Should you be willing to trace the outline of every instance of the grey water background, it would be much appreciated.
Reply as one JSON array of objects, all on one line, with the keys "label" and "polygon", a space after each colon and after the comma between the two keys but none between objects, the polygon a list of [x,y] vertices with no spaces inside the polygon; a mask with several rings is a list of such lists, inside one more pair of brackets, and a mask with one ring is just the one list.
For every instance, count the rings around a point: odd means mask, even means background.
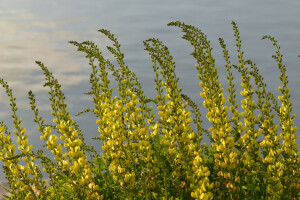
[{"label": "grey water background", "polygon": [[[77,52],[75,47],[67,42],[71,40],[81,41],[90,40],[96,42],[104,52],[104,56],[113,59],[111,55],[105,50],[105,46],[111,44],[107,39],[96,30],[103,28],[107,29],[114,33],[122,45],[122,50],[125,54],[125,63],[135,72],[143,86],[146,94],[150,97],[155,97],[152,65],[149,55],[144,49],[142,41],[152,37],[158,38],[168,46],[176,64],[176,73],[180,79],[179,83],[184,93],[188,95],[201,107],[202,101],[199,95],[201,91],[194,66],[196,61],[189,55],[192,51],[190,44],[181,38],[182,34],[178,28],[165,26],[171,21],[179,20],[200,28],[207,36],[214,48],[213,52],[219,72],[221,82],[223,87],[227,87],[225,66],[221,48],[218,43],[218,38],[223,37],[227,45],[233,63],[237,62],[235,43],[231,22],[233,19],[238,25],[242,41],[242,48],[245,52],[245,58],[251,60],[256,63],[265,79],[269,90],[278,95],[277,87],[281,84],[278,78],[279,72],[277,65],[271,57],[275,50],[270,41],[261,41],[261,37],[266,34],[270,34],[278,40],[287,70],[293,105],[293,111],[298,115],[295,119],[295,125],[300,126],[300,93],[298,88],[300,84],[300,25],[300,0],[267,0],[263,1],[259,0],[244,1],[238,0],[191,0],[187,1],[173,0],[115,0],[107,1],[91,0],[87,1],[73,0],[58,1],[48,0],[41,1],[35,0],[0,0],[0,77],[6,79],[13,91],[19,111],[19,117],[23,119],[22,125],[26,128],[30,144],[39,149],[43,144],[39,138],[41,134],[37,131],[37,127],[32,121],[33,116],[28,99],[28,91],[32,90],[36,97],[36,102],[41,114],[46,118],[46,122],[51,122],[48,88],[43,88],[44,78],[42,71],[35,63],[36,59],[42,61],[59,81],[65,94],[68,105],[68,110],[82,129],[88,144],[95,146],[97,150],[101,152],[101,143],[90,139],[99,135],[95,121],[95,117],[91,114],[85,114],[75,117],[76,113],[92,106],[90,97],[82,94],[89,91],[89,76],[91,69],[88,65],[88,61],[83,53]],[[11,123],[9,101],[3,88],[0,92],[0,118],[13,132],[13,124]],[[0,181],[4,181],[4,176],[1,170]],[[202,110],[203,118],[206,114],[206,110]],[[235,80],[239,79],[238,75]]]}]

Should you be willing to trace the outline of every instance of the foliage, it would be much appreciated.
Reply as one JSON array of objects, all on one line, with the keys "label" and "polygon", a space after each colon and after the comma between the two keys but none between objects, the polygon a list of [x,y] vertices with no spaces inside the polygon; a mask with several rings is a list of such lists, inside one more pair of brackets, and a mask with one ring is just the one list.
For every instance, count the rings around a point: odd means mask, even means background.
[{"label": "foliage", "polygon": [[[175,63],[166,46],[160,41],[154,38],[144,41],[145,49],[149,54],[153,63],[154,79],[157,96],[152,99],[146,97],[136,76],[124,62],[124,55],[115,36],[105,29],[98,30],[112,40],[113,46],[106,47],[117,60],[118,68],[114,66],[110,60],[104,58],[97,45],[90,41],[80,42],[70,41],[80,51],[85,53],[92,70],[90,77],[91,91],[85,94],[91,95],[94,106],[79,113],[91,112],[95,115],[99,133],[99,138],[103,143],[103,154],[99,153],[85,143],[79,127],[68,112],[64,94],[58,82],[41,62],[36,62],[44,72],[46,82],[44,86],[49,87],[50,103],[52,109],[53,123],[47,124],[36,106],[34,94],[29,92],[30,105],[34,113],[34,120],[41,134],[40,139],[45,142],[45,147],[52,152],[53,157],[47,158],[42,149],[34,152],[28,142],[26,131],[21,124],[23,120],[18,118],[16,103],[9,85],[2,78],[0,81],[10,99],[14,129],[13,133],[17,136],[17,144],[13,143],[11,134],[2,122],[0,130],[0,159],[4,164],[3,170],[9,183],[10,194],[6,199],[206,199],[300,199],[300,159],[295,140],[297,127],[293,125],[292,106],[285,67],[282,62],[282,56],[276,40],[270,36],[262,37],[271,41],[277,52],[273,57],[276,61],[281,74],[279,78],[283,85],[277,88],[281,93],[277,100],[272,93],[268,91],[258,68],[249,60],[245,60],[238,29],[236,23],[232,22],[237,47],[238,65],[231,63],[229,54],[223,39],[219,38],[228,74],[228,97],[224,95],[210,44],[205,34],[195,27],[179,22],[172,22],[167,25],[180,28],[184,34],[183,38],[191,43],[194,49],[192,55],[196,61],[195,66],[202,90],[203,105],[208,111],[206,117],[211,125],[207,131],[202,125],[202,116],[197,104],[184,93],[177,83],[179,79],[175,73]],[[241,74],[241,104],[237,102],[237,93],[232,68]],[[109,72],[118,84],[117,95],[113,97],[113,89],[110,84]],[[204,133],[210,138],[210,147],[201,141]],[[50,175],[48,184],[43,180],[42,171]],[[154,112],[151,105],[155,105],[159,112]],[[280,119],[279,125],[274,122],[276,116]],[[42,167],[35,163],[38,158],[41,162]]]}]

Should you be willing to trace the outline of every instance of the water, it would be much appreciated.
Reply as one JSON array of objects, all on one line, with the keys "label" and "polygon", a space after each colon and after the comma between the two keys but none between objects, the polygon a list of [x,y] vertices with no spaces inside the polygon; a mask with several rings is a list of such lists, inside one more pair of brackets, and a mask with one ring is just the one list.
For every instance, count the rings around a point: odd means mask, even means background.
[{"label": "water", "polygon": [[[270,34],[279,41],[287,69],[294,108],[296,115],[295,124],[299,126],[300,118],[300,93],[297,88],[300,84],[300,59],[298,55],[300,51],[300,2],[296,0],[288,0],[284,1],[274,0],[261,1],[257,0],[248,1],[232,0],[225,1],[221,0],[182,1],[178,0],[152,1],[140,0],[84,1],[76,0],[54,1],[46,0],[42,1],[34,0],[23,1],[19,0],[12,1],[0,1],[0,77],[4,78],[10,85],[16,98],[20,116],[24,120],[23,125],[27,129],[31,144],[38,147],[42,146],[36,125],[32,123],[33,114],[30,108],[27,92],[31,89],[36,96],[41,113],[50,123],[47,88],[43,88],[44,78],[41,71],[34,61],[39,60],[43,62],[60,82],[65,93],[70,113],[74,114],[92,105],[88,97],[81,94],[89,90],[89,77],[90,69],[87,61],[82,53],[77,52],[75,47],[67,43],[70,40],[82,41],[91,40],[99,44],[104,51],[104,56],[111,57],[105,50],[105,46],[110,44],[104,36],[96,31],[102,27],[109,30],[116,35],[122,45],[122,49],[125,54],[125,61],[138,76],[146,93],[150,96],[154,97],[153,76],[150,58],[144,48],[142,41],[151,37],[160,38],[168,47],[173,56],[176,63],[176,71],[184,92],[201,105],[199,94],[200,90],[194,67],[195,61],[189,54],[192,50],[188,42],[181,39],[182,34],[179,29],[165,26],[171,21],[179,20],[200,28],[209,38],[213,47],[223,85],[226,86],[225,79],[226,73],[221,50],[218,44],[218,38],[223,37],[229,48],[232,60],[236,60],[232,27],[230,23],[233,20],[237,22],[240,31],[246,58],[256,63],[265,79],[271,91],[278,95],[277,87],[280,83],[278,79],[279,72],[276,63],[272,60],[271,56],[275,51],[270,42],[260,40],[263,35]],[[90,113],[74,118],[80,125],[87,139],[87,143],[95,146],[100,151],[100,144],[90,139],[99,135],[94,117]],[[11,127],[9,103],[5,93],[2,88],[0,99],[0,119]],[[1,181],[4,178],[1,172]]]}]

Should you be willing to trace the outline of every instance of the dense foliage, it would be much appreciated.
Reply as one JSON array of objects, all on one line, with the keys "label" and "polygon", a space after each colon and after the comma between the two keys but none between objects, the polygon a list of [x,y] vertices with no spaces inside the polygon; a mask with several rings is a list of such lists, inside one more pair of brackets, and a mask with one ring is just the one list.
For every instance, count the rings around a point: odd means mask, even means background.
[{"label": "dense foliage", "polygon": [[[34,113],[34,119],[46,148],[52,152],[53,157],[46,157],[43,149],[34,152],[29,144],[25,128],[21,126],[22,120],[18,117],[16,103],[9,85],[2,78],[0,81],[10,99],[14,128],[13,132],[17,137],[16,145],[7,127],[1,122],[0,135],[0,160],[4,163],[3,170],[9,183],[10,194],[6,199],[204,199],[300,199],[300,159],[295,140],[297,127],[293,125],[292,106],[285,67],[282,63],[282,56],[276,40],[270,36],[262,37],[271,41],[277,52],[273,57],[277,62],[280,73],[279,79],[283,84],[277,88],[281,94],[277,100],[272,93],[268,91],[256,65],[244,58],[244,53],[241,48],[241,41],[236,23],[232,22],[236,43],[238,58],[237,65],[231,63],[229,54],[223,39],[218,39],[222,48],[228,74],[228,97],[223,92],[211,46],[206,36],[198,28],[179,22],[172,22],[167,25],[180,28],[184,34],[183,38],[191,43],[194,49],[192,55],[196,61],[195,66],[202,90],[203,106],[208,110],[206,117],[211,125],[208,130],[203,127],[201,113],[197,103],[184,94],[178,84],[179,79],[175,73],[175,64],[166,46],[156,38],[144,41],[145,49],[151,57],[153,65],[155,88],[158,95],[154,98],[147,98],[136,76],[124,62],[124,55],[120,49],[120,45],[114,35],[105,29],[98,30],[111,40],[113,45],[106,48],[114,55],[118,66],[114,66],[110,60],[104,58],[97,45],[90,41],[80,42],[70,41],[80,51],[85,53],[92,70],[90,77],[91,90],[87,94],[92,96],[94,108],[90,108],[79,113],[91,112],[95,115],[99,133],[99,138],[103,143],[103,153],[99,153],[85,143],[79,127],[68,112],[64,94],[58,82],[41,62],[37,62],[43,71],[46,79],[45,86],[49,87],[50,103],[54,122],[47,124],[36,106],[34,94],[29,92],[30,105]],[[241,76],[241,103],[237,102],[237,93],[232,70],[236,70]],[[108,77],[113,77],[118,84],[116,97]],[[210,140],[209,146],[202,142],[203,134],[207,135]],[[49,175],[48,184],[43,178],[43,172]],[[275,123],[274,117],[278,117],[279,123]]]}]

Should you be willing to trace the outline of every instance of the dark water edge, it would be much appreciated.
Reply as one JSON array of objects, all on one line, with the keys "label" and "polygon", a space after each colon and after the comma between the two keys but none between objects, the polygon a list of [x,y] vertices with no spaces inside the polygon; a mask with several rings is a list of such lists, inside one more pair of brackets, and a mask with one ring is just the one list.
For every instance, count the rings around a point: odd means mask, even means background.
[{"label": "dark water edge", "polygon": [[[0,200],[6,200],[4,196],[2,195],[7,195],[11,194],[5,189],[9,189],[9,185],[7,181],[3,181],[1,182],[0,180]],[[48,179],[45,180],[47,181],[46,186],[49,186],[48,181]]]},{"label": "dark water edge", "polygon": [[0,182],[0,200],[5,200],[5,197],[2,195],[7,195],[10,193],[6,191],[5,188],[9,189],[9,187],[8,182]]}]

